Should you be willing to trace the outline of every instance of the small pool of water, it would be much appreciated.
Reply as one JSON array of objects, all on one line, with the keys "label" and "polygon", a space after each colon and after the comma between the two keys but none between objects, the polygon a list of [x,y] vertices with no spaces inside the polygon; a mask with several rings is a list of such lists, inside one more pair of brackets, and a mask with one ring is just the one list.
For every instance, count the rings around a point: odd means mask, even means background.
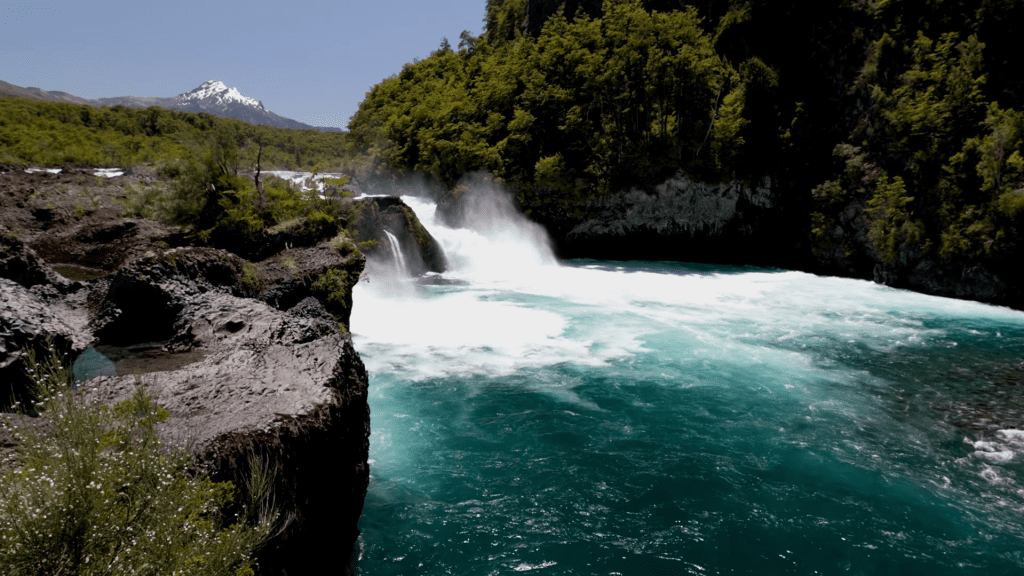
[{"label": "small pool of water", "polygon": [[80,382],[103,376],[116,376],[178,370],[183,367],[201,360],[206,356],[203,350],[193,350],[186,352],[169,352],[164,348],[165,342],[149,342],[125,346],[99,345],[87,348],[76,360],[72,368],[76,381]]}]

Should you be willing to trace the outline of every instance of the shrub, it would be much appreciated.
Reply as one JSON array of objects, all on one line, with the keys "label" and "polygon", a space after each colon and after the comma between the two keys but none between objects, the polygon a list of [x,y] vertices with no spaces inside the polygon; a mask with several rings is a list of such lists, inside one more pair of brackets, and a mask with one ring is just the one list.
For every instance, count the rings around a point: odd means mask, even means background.
[{"label": "shrub", "polygon": [[[83,400],[72,388],[73,378],[54,351],[40,363],[30,353],[26,361],[38,400],[27,411],[38,414],[43,425],[17,429],[22,441],[16,466],[0,476],[0,565],[8,576],[65,574],[86,576],[117,575],[252,575],[250,556],[269,534],[275,517],[263,504],[269,501],[269,493],[254,494],[240,520],[228,524],[221,510],[233,499],[234,487],[230,482],[216,483],[202,475],[188,473],[190,459],[186,451],[162,445],[155,426],[169,416],[140,384],[131,398],[111,408]],[[257,478],[250,486],[270,484]],[[267,468],[256,465],[257,474]]]},{"label": "shrub", "polygon": [[328,304],[335,304],[343,307],[347,307],[346,300],[349,291],[350,285],[349,277],[346,271],[333,268],[329,268],[315,280],[311,286],[311,289],[318,298]]},{"label": "shrub", "polygon": [[259,293],[263,287],[263,283],[259,277],[258,271],[255,265],[246,259],[242,267],[240,277],[240,282],[244,290],[250,293]]}]

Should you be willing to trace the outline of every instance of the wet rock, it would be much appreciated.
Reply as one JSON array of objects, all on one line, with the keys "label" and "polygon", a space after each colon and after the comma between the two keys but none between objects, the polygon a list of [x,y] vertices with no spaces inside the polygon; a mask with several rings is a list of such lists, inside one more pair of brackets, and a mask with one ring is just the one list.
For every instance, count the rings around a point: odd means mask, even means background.
[{"label": "wet rock", "polygon": [[349,215],[349,230],[353,232],[357,242],[373,241],[377,244],[368,247],[364,250],[368,257],[389,262],[395,264],[388,232],[394,236],[402,252],[409,275],[418,276],[428,272],[442,273],[447,270],[448,265],[443,250],[437,242],[422,225],[411,208],[398,197],[386,196],[347,200],[346,205]]}]

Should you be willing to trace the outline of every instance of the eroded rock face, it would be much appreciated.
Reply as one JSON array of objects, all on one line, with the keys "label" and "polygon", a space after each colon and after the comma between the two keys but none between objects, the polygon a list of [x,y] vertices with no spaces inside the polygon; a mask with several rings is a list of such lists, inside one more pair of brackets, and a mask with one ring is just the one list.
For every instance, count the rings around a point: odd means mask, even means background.
[{"label": "eroded rock face", "polygon": [[653,194],[637,190],[595,198],[577,207],[572,214],[567,213],[541,219],[553,234],[560,256],[623,259],[710,261],[757,260],[748,247],[756,237],[768,235],[761,224],[770,217],[775,202],[770,179],[766,178],[756,187],[748,187],[737,181],[721,184],[711,184],[692,181],[680,173],[657,187]]},{"label": "eroded rock face", "polygon": [[[20,393],[27,384],[22,363],[25,350],[44,352],[49,343],[69,352],[69,362],[98,337],[102,342],[126,344],[159,340],[165,351],[154,371],[137,376],[104,376],[88,381],[83,387],[90,399],[110,404],[128,396],[140,380],[172,415],[160,431],[167,440],[191,447],[200,467],[217,480],[230,480],[243,487],[248,477],[251,455],[268,460],[276,471],[275,502],[281,513],[281,530],[258,555],[261,576],[321,574],[324,566],[334,566],[337,574],[351,571],[358,522],[368,481],[369,416],[366,372],[337,316],[310,294],[309,281],[291,282],[267,273],[256,288],[245,275],[258,268],[225,251],[207,248],[180,248],[148,253],[121,266],[113,276],[84,284],[59,277],[23,244],[5,251],[8,272],[31,287],[0,277],[0,394]],[[314,272],[336,266],[352,274],[352,285],[357,281],[364,261],[351,254],[345,256],[328,244],[287,252],[263,268],[285,267],[286,261],[314,276]],[[0,455],[12,452],[14,439],[8,435],[0,437]],[[254,297],[276,294],[275,307]],[[351,307],[351,285],[346,306]]]},{"label": "eroded rock face", "polygon": [[[364,262],[355,255],[354,245],[341,243],[336,240],[328,240],[311,247],[287,249],[263,261],[258,264],[258,285],[250,292],[256,297],[280,310],[286,310],[311,297],[317,297],[334,319],[348,326],[353,304],[351,287],[355,285],[361,274]],[[322,281],[325,274],[333,274],[333,278],[348,284],[348,289],[338,298],[332,299],[324,287],[330,283]]]},{"label": "eroded rock face", "polygon": [[14,238],[0,235],[0,408],[8,406],[12,400],[19,401],[24,399],[29,381],[25,373],[24,354],[31,349],[40,358],[47,354],[50,346],[72,358],[85,349],[92,337],[87,328],[88,318],[84,308],[72,303],[83,304],[85,295],[82,284],[65,279],[46,266],[31,248]]},{"label": "eroded rock face", "polygon": [[[269,460],[276,471],[275,500],[282,513],[282,531],[259,553],[260,574],[318,574],[325,565],[342,568],[350,563],[368,478],[369,409],[366,401],[367,374],[348,336],[342,333],[331,315],[314,299],[302,300],[292,311],[284,312],[256,300],[238,297],[219,289],[182,295],[172,340],[178,348],[201,348],[206,352],[202,360],[173,371],[147,374],[140,378],[172,415],[161,430],[164,436],[180,443],[191,443],[202,467],[216,479],[245,484],[251,454]],[[136,385],[135,377],[101,377],[87,383],[91,398],[108,404],[127,397]]]},{"label": "eroded rock face", "polygon": [[165,251],[159,254],[151,253],[127,264],[119,269],[110,282],[100,315],[94,323],[96,336],[107,343],[118,344],[168,340],[173,334],[173,326],[189,298],[219,288],[237,294],[243,260],[222,250],[203,248],[182,248]]},{"label": "eroded rock face", "polygon": [[63,293],[81,286],[66,279],[56,273],[40,259],[34,250],[16,238],[0,233],[0,278],[5,278],[27,288],[39,285],[50,285]]},{"label": "eroded rock face", "polygon": [[8,406],[12,398],[16,401],[24,401],[29,381],[25,372],[24,354],[32,349],[40,360],[46,356],[51,345],[59,352],[73,358],[88,346],[89,337],[84,325],[87,320],[85,314],[77,313],[52,295],[41,291],[33,291],[7,279],[0,278],[0,408]]},{"label": "eroded rock face", "polygon": [[977,262],[969,264],[945,260],[938,256],[935,249],[925,254],[919,247],[903,246],[896,251],[896,260],[891,262],[883,258],[875,248],[870,235],[871,223],[867,215],[865,201],[859,197],[850,200],[838,214],[827,244],[817,246],[814,253],[815,262],[812,268],[814,272],[871,279],[877,283],[934,295],[972,300],[1020,308],[1024,307],[1024,293],[1014,281],[1019,272],[1015,263],[997,262]]}]

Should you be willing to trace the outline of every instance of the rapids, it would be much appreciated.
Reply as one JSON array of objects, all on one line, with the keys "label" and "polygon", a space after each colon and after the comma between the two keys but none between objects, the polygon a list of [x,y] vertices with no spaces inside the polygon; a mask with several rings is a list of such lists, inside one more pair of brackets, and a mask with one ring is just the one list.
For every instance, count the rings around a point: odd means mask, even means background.
[{"label": "rapids", "polygon": [[377,268],[355,288],[351,325],[356,345],[370,372],[371,480],[361,524],[360,574],[502,574],[520,571],[560,574],[1017,574],[1024,568],[1024,313],[997,307],[906,292],[866,282],[777,270],[663,263],[556,261],[540,230],[498,201],[475,218],[473,229],[449,229],[435,222],[433,204],[406,197],[451,262],[451,271],[418,279],[385,277],[393,269]]}]

